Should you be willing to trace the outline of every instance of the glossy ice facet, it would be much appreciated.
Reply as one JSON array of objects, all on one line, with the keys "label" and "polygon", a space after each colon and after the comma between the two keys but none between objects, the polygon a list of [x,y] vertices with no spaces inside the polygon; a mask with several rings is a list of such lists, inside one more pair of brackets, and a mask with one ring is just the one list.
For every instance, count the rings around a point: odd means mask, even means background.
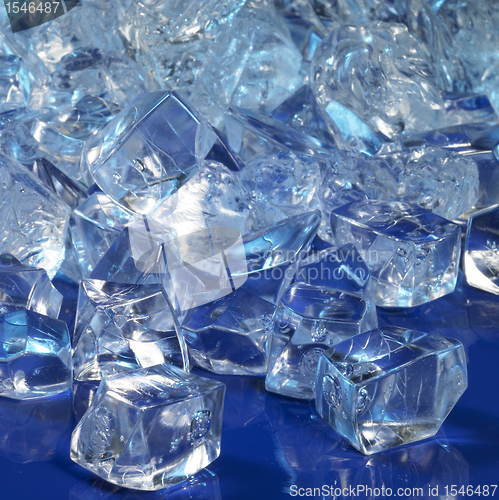
[{"label": "glossy ice facet", "polygon": [[17,257],[22,263],[45,269],[50,278],[54,277],[64,258],[65,250],[65,237],[70,209],[66,204],[49,189],[42,185],[38,179],[20,164],[4,155],[0,155],[0,251],[10,253]]},{"label": "glossy ice facet", "polygon": [[195,174],[198,160],[203,160],[215,140],[215,135],[181,96],[173,92],[151,92],[139,96],[86,143],[83,155],[83,161],[95,181],[105,193],[125,208],[137,213],[146,214],[152,210],[164,199],[172,194]]},{"label": "glossy ice facet", "polygon": [[67,203],[73,210],[87,199],[87,195],[85,187],[80,183],[74,181],[52,163],[44,158],[34,160],[28,167],[41,181]]},{"label": "glossy ice facet", "polygon": [[375,286],[375,298],[377,306],[390,307],[411,307],[425,303],[452,292],[455,288],[459,266],[461,231],[459,226],[418,206],[397,202],[366,201],[354,202],[334,210],[331,214],[331,222],[333,237],[337,245],[351,243],[356,247],[370,270]]},{"label": "glossy ice facet", "polygon": [[277,295],[282,283],[285,279],[291,264],[295,262],[308,252],[312,241],[317,233],[320,222],[320,211],[313,211],[285,219],[268,227],[244,235],[243,239],[246,256],[247,268],[244,273],[233,273],[233,278],[247,277],[244,288],[254,294],[272,303],[277,303]]},{"label": "glossy ice facet", "polygon": [[0,314],[25,308],[40,314],[57,318],[61,308],[63,298],[61,293],[54,287],[49,279],[45,270],[24,265],[11,255],[5,253],[0,255]]},{"label": "glossy ice facet", "polygon": [[75,208],[73,215],[74,222],[71,226],[72,241],[78,256],[78,260],[84,276],[89,274],[112,245],[126,225],[135,218],[130,212],[124,209],[103,193],[95,192]]},{"label": "glossy ice facet", "polygon": [[231,147],[245,162],[260,154],[274,154],[284,150],[290,150],[297,154],[302,154],[316,157],[320,159],[329,155],[334,149],[331,145],[317,138],[295,129],[287,127],[280,122],[263,115],[236,108],[229,108],[224,115],[224,122],[228,140]]},{"label": "glossy ice facet", "polygon": [[225,386],[221,383],[184,372],[174,366],[158,365],[152,367],[107,377],[103,380],[91,405],[73,432],[71,443],[71,457],[75,462],[108,481],[123,487],[142,490],[158,490],[182,481],[207,466],[219,456]]},{"label": "glossy ice facet", "polygon": [[317,194],[321,179],[321,173],[319,165],[314,159],[303,155],[296,155],[289,151],[283,151],[273,155],[260,156],[249,162],[241,171],[239,175],[242,183],[251,196],[252,212],[251,230],[256,230],[273,224],[285,218],[319,208],[320,206]]},{"label": "glossy ice facet", "polygon": [[127,285],[96,280],[81,280],[73,344],[74,354],[75,379],[83,381],[88,380],[99,380],[102,376],[164,363],[175,363],[181,366],[188,366],[187,354],[177,335],[179,327],[169,300],[161,285]]},{"label": "glossy ice facet", "polygon": [[466,238],[464,261],[464,267],[466,278],[469,284],[475,287],[492,293],[499,294],[499,240],[498,236],[499,220],[499,208],[496,204],[496,206],[483,210],[472,215],[469,220]]},{"label": "glossy ice facet", "polygon": [[231,105],[255,112],[267,114],[297,89],[302,83],[301,66],[302,56],[290,39],[285,27],[281,27],[272,1],[248,1],[240,12],[220,34],[207,52],[202,67],[196,76],[196,81],[192,88],[192,102],[215,127],[222,123],[224,111]]},{"label": "glossy ice facet", "polygon": [[215,373],[235,375],[265,376],[267,366],[266,363],[265,346],[267,339],[267,327],[274,310],[274,305],[252,293],[240,288],[234,292],[208,304],[191,309],[187,314],[182,326],[189,353],[195,364]]},{"label": "glossy ice facet", "polygon": [[300,261],[290,284],[300,282],[319,287],[325,287],[361,298],[366,302],[366,321],[369,330],[377,327],[377,317],[374,292],[374,284],[371,278],[370,272],[357,249],[351,244],[347,244],[339,248],[331,248],[315,253]]},{"label": "glossy ice facet", "polygon": [[71,347],[69,335],[66,324],[62,321],[27,310],[20,310],[0,316],[0,396],[16,399],[27,399],[62,393],[71,388],[72,380],[72,370]]},{"label": "glossy ice facet", "polygon": [[[443,101],[428,64],[421,55],[418,42],[402,24],[375,22],[359,26],[345,25],[330,32],[317,49],[314,55],[311,71],[312,88],[331,126],[331,132],[337,136],[341,124],[335,123],[336,115],[342,119],[349,119],[343,114],[348,111],[374,130],[392,138],[402,131],[418,131],[445,125],[445,111]],[[331,104],[345,108],[328,110]],[[357,134],[351,134],[354,141]]]},{"label": "glossy ice facet", "polygon": [[31,94],[31,84],[29,71],[22,59],[15,55],[2,55],[0,52],[0,114],[6,112],[21,108],[28,106]]},{"label": "glossy ice facet", "polygon": [[447,118],[448,122],[456,125],[472,123],[486,123],[495,124],[499,122],[499,117],[496,111],[492,105],[487,95],[483,94],[455,93],[444,92],[442,95],[447,114]]},{"label": "glossy ice facet", "polygon": [[436,433],[451,410],[467,387],[467,369],[464,349],[461,343],[453,339],[401,328],[389,326],[359,334],[331,348],[322,355],[319,364],[316,387],[316,410],[333,428],[356,448],[367,455],[430,437]]},{"label": "glossy ice facet", "polygon": [[284,294],[273,321],[268,341],[268,369],[265,386],[268,391],[300,399],[314,399],[315,381],[318,360],[324,350],[352,336],[368,329],[366,314],[366,303],[363,299],[325,287],[319,287],[303,283],[295,283]]}]

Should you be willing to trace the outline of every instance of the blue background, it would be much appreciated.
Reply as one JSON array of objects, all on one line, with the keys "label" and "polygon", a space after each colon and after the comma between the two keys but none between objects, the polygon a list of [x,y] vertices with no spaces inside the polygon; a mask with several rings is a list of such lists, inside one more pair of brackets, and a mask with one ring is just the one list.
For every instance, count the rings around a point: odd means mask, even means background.
[{"label": "blue background", "polygon": [[[227,384],[221,455],[210,467],[187,484],[170,491],[136,492],[107,484],[72,462],[69,457],[69,438],[74,421],[71,394],[31,402],[17,402],[0,398],[0,499],[5,500],[98,500],[125,499],[129,500],[244,499],[258,500],[290,498],[290,487],[309,488],[325,485],[347,487],[393,488],[423,488],[424,498],[429,498],[428,487],[439,487],[439,496],[444,499],[445,485],[471,486],[499,484],[499,404],[498,400],[499,344],[499,297],[468,287],[461,273],[455,292],[421,307],[397,311],[378,310],[380,323],[413,328],[456,338],[462,341],[467,353],[469,386],[435,438],[366,458],[348,445],[316,414],[313,404],[297,402],[265,392],[263,378],[217,376],[204,372],[197,373],[223,381]],[[71,324],[76,308],[77,289],[57,279],[54,283],[64,292],[63,315]]]}]

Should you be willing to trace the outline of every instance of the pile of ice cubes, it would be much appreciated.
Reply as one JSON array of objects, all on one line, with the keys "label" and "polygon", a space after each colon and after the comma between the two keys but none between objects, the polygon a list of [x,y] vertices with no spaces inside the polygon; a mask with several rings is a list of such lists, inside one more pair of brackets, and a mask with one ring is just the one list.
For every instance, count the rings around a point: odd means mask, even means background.
[{"label": "pile of ice cubes", "polygon": [[[106,0],[102,2],[82,0],[70,12],[42,25],[13,34],[5,11],[0,9],[0,381],[0,395],[17,399],[42,397],[70,390],[73,382],[101,381],[99,388],[72,435],[71,458],[111,483],[149,491],[167,487],[195,474],[220,454],[224,384],[189,372],[191,365],[219,374],[266,377],[266,390],[292,398],[316,401],[317,412],[360,451],[369,454],[434,435],[468,384],[464,347],[456,340],[394,327],[378,327],[376,308],[411,308],[454,292],[460,264],[462,228],[467,226],[463,264],[469,284],[499,294],[499,116],[498,6],[491,1],[365,0],[197,0],[190,2]],[[73,336],[58,318],[62,298],[49,281],[57,275],[80,286]]]}]

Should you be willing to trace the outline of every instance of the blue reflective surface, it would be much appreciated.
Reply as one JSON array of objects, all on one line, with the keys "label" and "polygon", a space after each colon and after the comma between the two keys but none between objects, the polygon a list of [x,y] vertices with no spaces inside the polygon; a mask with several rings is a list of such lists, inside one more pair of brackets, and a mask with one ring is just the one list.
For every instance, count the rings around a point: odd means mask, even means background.
[{"label": "blue reflective surface", "polygon": [[[498,484],[499,456],[499,400],[497,396],[499,345],[499,297],[468,287],[460,273],[456,292],[414,309],[379,311],[380,325],[396,325],[458,338],[465,345],[469,374],[469,387],[450,414],[435,438],[365,458],[345,442],[316,414],[313,403],[298,402],[265,392],[263,379],[216,375],[198,371],[204,376],[223,381],[227,387],[220,458],[190,484],[180,486],[169,492],[135,492],[108,485],[69,460],[69,432],[66,396],[61,395],[32,410],[6,399],[0,400],[0,499],[5,500],[113,500],[262,499],[267,500],[294,498],[289,495],[292,484],[302,488],[328,486],[386,488],[423,488],[423,496],[403,496],[398,498],[429,498],[428,485],[439,488],[437,498],[445,498],[445,485],[472,486]],[[65,292],[62,311],[68,318],[76,309],[76,290],[57,280],[56,285]],[[363,493],[357,498],[371,498]]]}]

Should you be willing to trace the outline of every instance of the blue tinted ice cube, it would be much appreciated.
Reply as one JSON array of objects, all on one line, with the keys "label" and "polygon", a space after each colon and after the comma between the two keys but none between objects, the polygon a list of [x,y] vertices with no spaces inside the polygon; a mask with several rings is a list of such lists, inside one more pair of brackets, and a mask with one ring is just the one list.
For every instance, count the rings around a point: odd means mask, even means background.
[{"label": "blue tinted ice cube", "polygon": [[375,284],[375,295],[376,305],[386,307],[410,307],[422,304],[452,292],[455,288],[459,266],[461,231],[458,225],[415,205],[398,202],[386,202],[368,200],[347,204],[331,212],[331,224],[334,240],[337,245],[351,243],[356,247],[370,270],[371,276]]},{"label": "blue tinted ice cube", "polygon": [[366,302],[361,298],[324,287],[319,287],[303,283],[295,283],[284,294],[274,317],[268,341],[268,369],[265,387],[269,391],[300,399],[314,399],[315,380],[318,360],[324,351],[345,339],[368,329]]},{"label": "blue tinted ice cube", "polygon": [[184,372],[174,366],[159,365],[108,377],[102,380],[100,387],[89,408],[73,432],[71,443],[71,457],[75,462],[108,481],[129,488],[143,490],[158,490],[175,484],[191,476],[207,466],[219,456],[225,386],[221,383]]},{"label": "blue tinted ice cube", "polygon": [[397,327],[383,327],[376,330],[361,333],[329,349],[321,357],[317,374],[316,393],[316,407],[319,414],[341,435],[364,454],[370,454],[430,437],[436,433],[451,410],[467,387],[467,368],[463,345],[456,340]]},{"label": "blue tinted ice cube", "polygon": [[72,380],[72,370],[71,347],[68,329],[64,322],[27,310],[21,310],[0,316],[0,395],[16,399],[27,399],[62,393],[71,388]]}]

